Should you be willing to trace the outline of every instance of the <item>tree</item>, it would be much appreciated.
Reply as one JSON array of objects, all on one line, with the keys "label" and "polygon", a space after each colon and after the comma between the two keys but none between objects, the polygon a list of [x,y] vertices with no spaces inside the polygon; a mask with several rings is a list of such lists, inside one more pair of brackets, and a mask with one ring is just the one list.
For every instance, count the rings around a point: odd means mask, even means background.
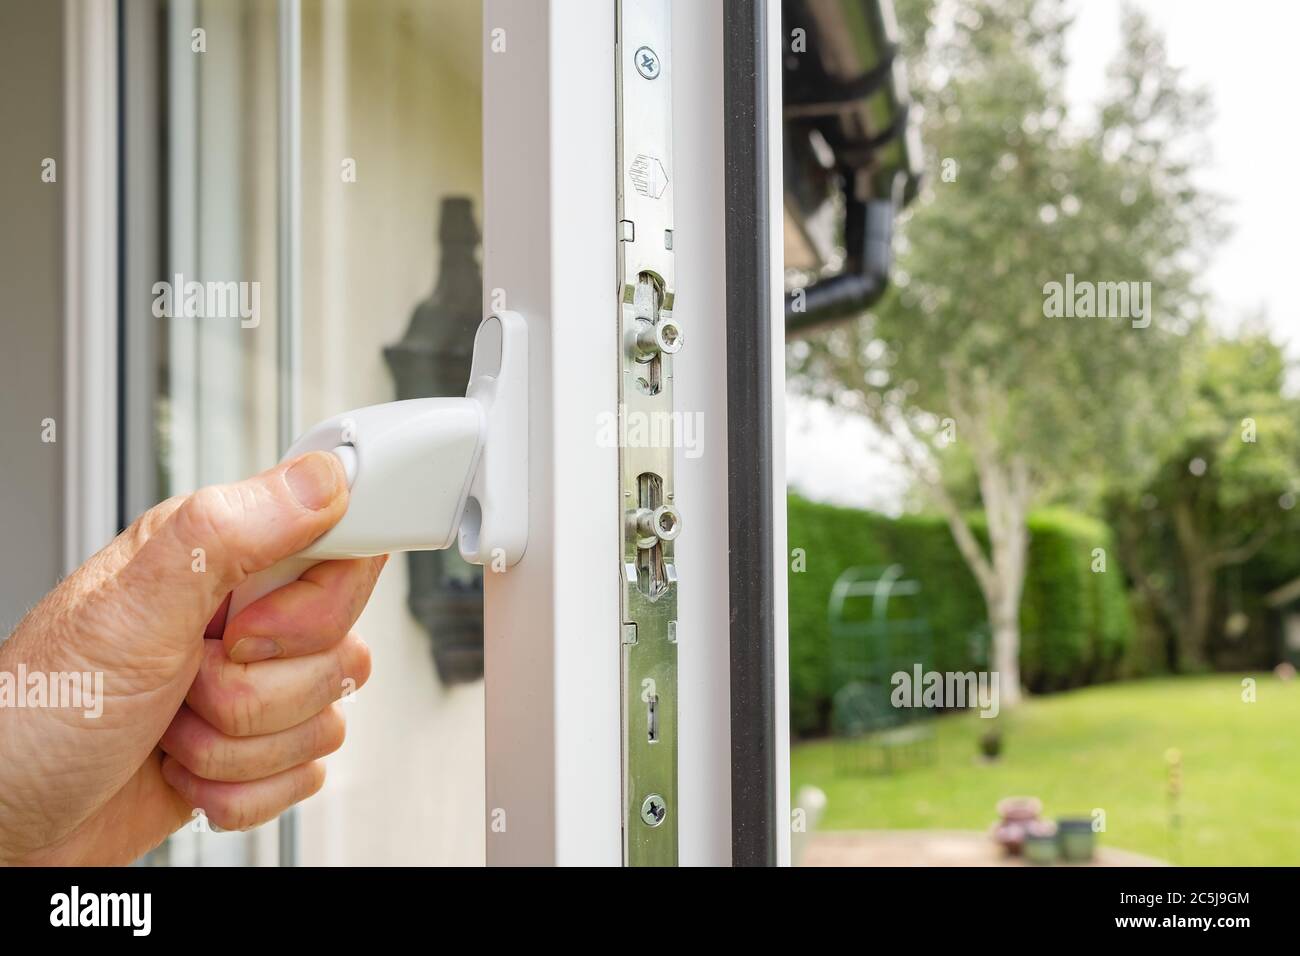
[{"label": "tree", "polygon": [[[1019,700],[1019,616],[1028,547],[1027,514],[1035,504],[1068,498],[1096,500],[1108,475],[1139,481],[1157,462],[1158,439],[1179,416],[1175,395],[1182,353],[1202,314],[1196,277],[1217,228],[1216,205],[1192,183],[1207,103],[1167,64],[1161,40],[1139,15],[1126,12],[1124,48],[1110,71],[1111,90],[1094,118],[1082,124],[1069,115],[1063,92],[1065,12],[1055,0],[961,0],[944,6],[945,20],[937,25],[931,4],[917,0],[900,5],[900,22],[912,28],[903,49],[913,68],[913,94],[920,108],[929,170],[954,157],[960,172],[953,183],[934,180],[901,225],[895,289],[861,320],[792,345],[796,384],[872,418],[943,514],[985,598],[1005,706]],[[1126,282],[1139,282],[1124,314],[1107,318],[1053,317],[1066,289],[1088,288],[1110,298]],[[962,469],[973,475],[987,523],[987,547],[973,531],[954,488]]]},{"label": "tree", "polygon": [[1248,561],[1279,534],[1296,528],[1295,493],[1300,486],[1300,403],[1285,393],[1290,365],[1282,348],[1263,330],[1247,326],[1238,337],[1213,337],[1187,366],[1189,398],[1158,471],[1149,483],[1135,492],[1121,489],[1112,500],[1112,518],[1123,543],[1122,553],[1129,575],[1170,636],[1168,662],[1175,670],[1196,671],[1209,666],[1212,622],[1222,571]]}]

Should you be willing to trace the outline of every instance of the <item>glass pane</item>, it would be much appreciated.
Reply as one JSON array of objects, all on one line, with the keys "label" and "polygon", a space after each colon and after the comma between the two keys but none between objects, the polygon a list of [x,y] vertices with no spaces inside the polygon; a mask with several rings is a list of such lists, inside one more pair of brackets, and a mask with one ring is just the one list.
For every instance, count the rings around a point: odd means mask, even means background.
[{"label": "glass pane", "polygon": [[166,68],[167,174],[165,288],[173,299],[165,311],[165,377],[159,407],[161,496],[188,492],[207,483],[235,480],[276,455],[276,116],[276,25],[273,6],[245,0],[180,0],[169,5]]},{"label": "glass pane", "polygon": [[[463,394],[481,299],[476,221],[481,203],[480,60],[481,9],[477,3],[319,0],[301,3],[301,134],[302,256],[299,419],[304,426],[351,408],[409,397]],[[141,329],[127,359],[152,394],[131,405],[130,473],[147,473],[133,492],[133,510],[206,484],[235,480],[273,464],[280,455],[280,213],[277,170],[281,49],[276,4],[248,0],[171,0],[152,39],[159,56],[155,105],[163,132],[153,148],[160,172],[155,261],[145,263],[150,298],[128,296],[128,329]],[[326,789],[300,807],[296,857],[303,864],[482,863],[484,787],[480,577],[453,553],[394,557],[357,627],[373,650],[371,681],[348,700],[349,740],[330,760]],[[275,825],[246,834],[212,834],[197,824],[178,833],[148,863],[274,865],[279,859]],[[131,221],[146,220],[144,187],[127,190]],[[127,151],[144,161],[151,151],[146,129],[128,136]],[[128,123],[147,113],[149,97],[127,103]],[[127,257],[139,260],[145,244],[132,234]],[[129,21],[148,20],[149,4],[139,3]],[[140,37],[127,30],[128,57]]]},{"label": "glass pane", "polygon": [[[478,3],[381,1],[369,3],[309,2],[303,5],[303,424],[358,407],[408,397],[464,394],[474,333],[481,316],[481,285],[476,258],[478,210],[481,206],[481,9]],[[483,855],[484,750],[481,669],[481,583],[454,551],[393,556],[357,628],[374,650],[374,673],[348,708],[349,740],[331,762],[326,791],[301,808],[301,859],[304,864],[482,863]]]},{"label": "glass pane", "polygon": [[[277,75],[275,6],[246,0],[177,0],[167,4],[161,68],[165,92],[163,236],[159,279],[150,287],[157,339],[153,353],[159,363],[155,415],[157,498],[186,493],[204,485],[238,479],[275,460],[277,396],[276,119],[274,109]],[[249,833],[214,833],[197,816],[193,824],[176,834],[152,861],[181,865],[275,864],[278,860],[275,825]]]}]

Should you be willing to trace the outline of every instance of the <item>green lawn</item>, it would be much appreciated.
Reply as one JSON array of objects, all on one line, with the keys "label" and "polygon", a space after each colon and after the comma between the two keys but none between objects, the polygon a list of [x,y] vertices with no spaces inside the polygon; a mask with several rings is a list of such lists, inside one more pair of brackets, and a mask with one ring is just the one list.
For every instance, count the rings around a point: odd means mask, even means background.
[{"label": "green lawn", "polygon": [[[812,783],[825,791],[829,802],[819,829],[914,828],[985,829],[995,817],[995,804],[1003,795],[1026,794],[1042,798],[1046,816],[1089,815],[1095,807],[1106,810],[1106,830],[1100,842],[1188,865],[1300,864],[1300,679],[1285,683],[1268,674],[1256,674],[1256,703],[1242,702],[1242,675],[1218,675],[1117,683],[1028,700],[1017,713],[999,718],[1005,729],[1004,752],[999,761],[988,764],[977,759],[977,738],[991,721],[967,714],[936,719],[935,763],[895,772],[892,776],[838,773],[830,740],[795,744],[792,756],[793,788]],[[1167,799],[1165,752],[1177,747],[1184,758],[1180,840],[1172,843]]]}]

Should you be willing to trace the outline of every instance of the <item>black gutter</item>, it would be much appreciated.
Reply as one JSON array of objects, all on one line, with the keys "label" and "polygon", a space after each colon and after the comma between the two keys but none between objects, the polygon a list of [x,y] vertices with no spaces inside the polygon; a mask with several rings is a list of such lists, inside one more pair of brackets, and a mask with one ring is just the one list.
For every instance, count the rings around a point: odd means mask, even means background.
[{"label": "black gutter", "polygon": [[[787,208],[795,218],[809,215],[827,184],[842,195],[845,209],[843,266],[835,276],[820,276],[814,284],[786,295],[786,335],[799,335],[811,329],[863,314],[889,287],[892,233],[897,214],[917,195],[921,172],[906,87],[894,80],[900,46],[888,0],[783,0],[782,37],[802,30],[803,48],[790,50],[783,60],[783,113],[788,156],[809,158],[809,137],[815,132],[833,157],[825,161],[814,148],[812,162],[786,162]],[[834,42],[848,35],[855,36],[856,64],[845,62],[844,44]]]},{"label": "black gutter", "polygon": [[801,117],[827,115],[835,115],[860,108],[862,100],[874,95],[889,81],[893,63],[898,51],[897,45],[890,45],[885,55],[871,69],[849,81],[829,81],[822,87],[813,91],[806,90],[793,92],[785,97],[783,109],[786,117]]},{"label": "black gutter", "polygon": [[769,119],[767,22],[765,0],[727,0],[724,9],[724,87],[728,453],[732,862],[735,867],[777,864],[775,623],[774,619],[772,355],[770,242]]},{"label": "black gutter", "polygon": [[806,288],[785,295],[786,335],[801,333],[813,328],[859,314],[877,301],[887,288],[892,262],[892,237],[896,211],[895,203],[889,199],[872,199],[865,202],[850,199],[846,211],[847,257],[844,271],[838,275],[821,280]]}]

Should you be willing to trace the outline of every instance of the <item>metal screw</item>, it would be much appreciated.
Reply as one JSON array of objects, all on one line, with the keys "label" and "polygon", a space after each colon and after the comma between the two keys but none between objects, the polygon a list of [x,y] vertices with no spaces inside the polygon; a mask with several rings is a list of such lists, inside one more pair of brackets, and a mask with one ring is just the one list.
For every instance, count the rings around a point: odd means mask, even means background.
[{"label": "metal screw", "polygon": [[649,46],[642,46],[635,51],[634,58],[638,71],[645,79],[652,80],[657,78],[661,70],[661,64],[658,56]]},{"label": "metal screw", "polygon": [[650,827],[658,827],[666,817],[667,811],[666,802],[659,794],[651,794],[645,798],[641,807],[640,815],[643,822]]},{"label": "metal screw", "polygon": [[633,355],[636,362],[647,363],[660,354],[672,355],[680,351],[683,343],[683,335],[680,327],[673,319],[665,319],[657,323],[645,318],[637,318],[634,328]]},{"label": "metal screw", "polygon": [[680,328],[674,321],[666,320],[655,325],[655,342],[661,352],[668,354],[676,354],[682,348],[682,333]]},{"label": "metal screw", "polygon": [[638,547],[645,549],[653,547],[657,541],[668,542],[673,540],[679,535],[682,523],[680,514],[674,506],[665,504],[652,510],[643,507],[630,514],[629,518],[638,533]]},{"label": "metal screw", "polygon": [[674,507],[667,505],[663,505],[655,509],[652,516],[653,524],[656,535],[663,541],[670,541],[676,538],[680,531],[681,525],[680,516]]}]

